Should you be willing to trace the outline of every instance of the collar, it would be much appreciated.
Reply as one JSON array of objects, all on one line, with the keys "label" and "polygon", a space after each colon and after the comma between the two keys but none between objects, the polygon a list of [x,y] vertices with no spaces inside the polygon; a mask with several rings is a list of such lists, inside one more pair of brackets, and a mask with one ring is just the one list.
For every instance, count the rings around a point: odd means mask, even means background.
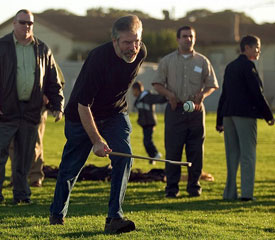
[{"label": "collar", "polygon": [[[191,57],[195,57],[193,56],[197,53],[196,52],[194,48],[193,50],[187,58],[187,59]],[[188,55],[189,54],[184,54],[180,53],[179,49],[177,49],[177,54],[180,56],[184,55]]]},{"label": "collar", "polygon": [[139,95],[138,100],[140,100],[146,96],[149,92],[146,90],[145,90]]},{"label": "collar", "polygon": [[[18,42],[18,44],[24,45],[20,43],[16,38],[14,32],[13,32],[12,36],[13,34],[13,39],[15,46]],[[26,45],[23,46],[27,46],[31,44],[34,44],[34,40],[33,35],[31,39]]]},{"label": "collar", "polygon": [[240,56],[241,58],[245,58],[248,59],[248,58],[245,54],[241,53]]}]

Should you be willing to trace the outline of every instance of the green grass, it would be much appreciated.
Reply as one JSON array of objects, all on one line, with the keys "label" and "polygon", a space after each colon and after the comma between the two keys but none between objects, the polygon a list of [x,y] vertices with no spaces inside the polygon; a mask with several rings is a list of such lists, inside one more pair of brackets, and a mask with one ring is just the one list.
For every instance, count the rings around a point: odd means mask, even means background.
[{"label": "green grass", "polygon": [[[200,198],[189,198],[185,192],[186,182],[180,182],[181,197],[177,199],[168,199],[164,198],[165,183],[160,182],[144,183],[129,183],[123,208],[126,216],[136,222],[137,231],[120,235],[105,235],[103,231],[108,204],[110,186],[109,182],[97,182],[87,181],[77,182],[72,192],[68,215],[64,226],[50,226],[48,222],[49,207],[53,197],[55,183],[55,179],[45,179],[43,188],[32,188],[32,196],[33,204],[29,206],[12,206],[12,189],[8,187],[10,172],[10,163],[7,164],[7,175],[3,192],[6,199],[5,203],[0,204],[0,239],[6,240],[11,239],[55,239],[129,239],[133,240],[180,239],[243,239],[275,239],[275,165],[274,161],[275,155],[275,127],[270,127],[262,120],[258,121],[258,137],[255,191],[256,202],[223,201],[222,196],[226,174],[225,158],[223,136],[215,132],[215,114],[207,114],[206,119],[207,132],[205,146],[204,170],[214,175],[215,182],[208,182],[202,181],[203,193]],[[58,166],[61,156],[65,140],[63,132],[64,122],[54,123],[53,117],[48,118],[44,142],[44,148],[46,165]],[[131,118],[133,126],[132,140],[133,154],[146,156],[142,143],[142,130],[136,123],[136,115],[132,113]],[[159,150],[164,154],[163,132],[163,115],[158,115],[159,122],[154,137]],[[132,168],[139,168],[146,172],[152,168],[164,168],[164,163],[158,163],[154,166],[149,165],[147,161],[136,159]],[[92,163],[98,166],[103,166],[109,163],[108,158],[97,158],[92,153],[86,164]],[[182,168],[182,173],[186,175],[186,168]]]}]

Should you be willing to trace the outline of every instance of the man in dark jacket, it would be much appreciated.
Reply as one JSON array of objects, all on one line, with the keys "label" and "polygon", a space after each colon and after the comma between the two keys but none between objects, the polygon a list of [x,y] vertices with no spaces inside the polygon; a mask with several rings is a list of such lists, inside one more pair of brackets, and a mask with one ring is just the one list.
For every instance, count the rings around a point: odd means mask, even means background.
[{"label": "man in dark jacket", "polygon": [[8,158],[8,147],[12,139],[14,143],[13,184],[13,198],[14,204],[23,203],[30,203],[30,198],[31,192],[27,181],[27,177],[32,161],[34,154],[35,144],[37,137],[37,130],[41,117],[41,112],[43,104],[43,98],[47,98],[53,107],[53,114],[58,122],[62,117],[63,105],[63,99],[62,86],[60,80],[57,75],[57,71],[55,61],[50,49],[41,41],[33,36],[33,31],[34,15],[29,11],[24,9],[17,12],[13,22],[14,31],[0,39],[0,140],[0,201],[3,201],[2,188],[5,175],[5,165]]},{"label": "man in dark jacket", "polygon": [[[153,135],[154,128],[157,124],[157,120],[155,110],[155,104],[160,103],[164,103],[168,101],[164,96],[157,94],[153,94],[149,91],[145,90],[143,85],[140,81],[136,81],[132,87],[133,94],[136,98],[134,105],[138,112],[138,124],[142,127],[143,131],[143,143],[147,153],[150,157],[155,158],[161,158],[161,153],[157,149],[152,139]],[[155,164],[154,160],[149,162],[152,164]]]},{"label": "man in dark jacket", "polygon": [[264,118],[269,125],[274,125],[274,118],[266,100],[263,94],[263,85],[253,61],[258,59],[260,54],[260,39],[254,35],[249,35],[242,38],[240,45],[241,51],[240,56],[226,67],[224,77],[223,90],[219,102],[217,114],[217,124],[216,129],[220,132],[224,131],[227,166],[227,181],[223,196],[224,200],[234,200],[238,198],[236,180],[237,170],[240,163],[241,166],[241,200],[245,201],[254,200],[253,195],[255,174],[256,154],[257,122],[257,118]]}]

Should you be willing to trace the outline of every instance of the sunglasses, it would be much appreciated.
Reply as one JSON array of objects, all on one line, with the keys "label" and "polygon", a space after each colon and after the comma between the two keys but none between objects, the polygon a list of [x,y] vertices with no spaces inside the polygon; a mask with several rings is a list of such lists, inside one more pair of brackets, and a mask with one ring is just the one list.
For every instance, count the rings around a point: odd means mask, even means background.
[{"label": "sunglasses", "polygon": [[23,25],[27,24],[28,26],[32,26],[33,24],[33,22],[29,21],[22,20],[18,20],[19,24]]}]

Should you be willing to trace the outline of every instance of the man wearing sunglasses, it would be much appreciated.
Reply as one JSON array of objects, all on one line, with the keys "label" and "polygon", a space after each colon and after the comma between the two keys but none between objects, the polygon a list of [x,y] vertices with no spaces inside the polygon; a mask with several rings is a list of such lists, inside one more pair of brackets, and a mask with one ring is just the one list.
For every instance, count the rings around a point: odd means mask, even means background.
[{"label": "man wearing sunglasses", "polygon": [[30,169],[34,155],[34,151],[38,132],[38,128],[41,118],[41,111],[44,103],[48,101],[52,108],[56,121],[61,120],[64,102],[61,83],[57,73],[57,69],[55,61],[50,49],[41,41],[33,36],[33,31],[34,15],[28,10],[22,9],[16,13],[13,23],[14,31],[0,39],[0,141],[0,202],[4,200],[2,193],[2,188],[5,175],[5,167],[8,157],[8,147],[13,139],[14,149],[14,159],[12,168],[13,176],[13,204],[30,203],[30,198],[31,192],[27,180],[27,175]]}]

